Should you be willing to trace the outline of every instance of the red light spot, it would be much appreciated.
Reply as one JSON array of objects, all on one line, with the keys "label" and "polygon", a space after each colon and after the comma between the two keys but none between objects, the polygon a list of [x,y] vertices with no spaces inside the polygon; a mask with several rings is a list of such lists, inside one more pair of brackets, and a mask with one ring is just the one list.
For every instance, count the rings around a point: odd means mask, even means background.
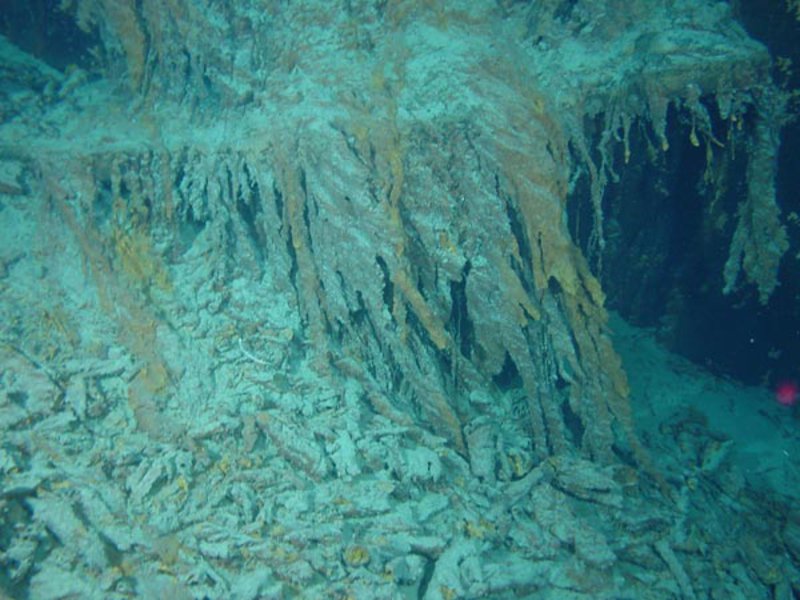
[{"label": "red light spot", "polygon": [[800,394],[800,389],[797,382],[793,380],[780,381],[775,389],[775,398],[778,403],[785,406],[791,406],[798,402]]}]

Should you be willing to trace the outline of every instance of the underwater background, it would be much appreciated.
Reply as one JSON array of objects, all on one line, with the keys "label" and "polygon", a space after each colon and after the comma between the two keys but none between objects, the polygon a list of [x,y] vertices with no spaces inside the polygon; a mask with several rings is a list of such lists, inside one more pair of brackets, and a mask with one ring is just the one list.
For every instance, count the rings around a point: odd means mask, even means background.
[{"label": "underwater background", "polygon": [[347,599],[775,599],[800,598],[800,221],[799,4],[796,0],[451,0],[240,0],[2,0],[0,15],[0,598]]}]

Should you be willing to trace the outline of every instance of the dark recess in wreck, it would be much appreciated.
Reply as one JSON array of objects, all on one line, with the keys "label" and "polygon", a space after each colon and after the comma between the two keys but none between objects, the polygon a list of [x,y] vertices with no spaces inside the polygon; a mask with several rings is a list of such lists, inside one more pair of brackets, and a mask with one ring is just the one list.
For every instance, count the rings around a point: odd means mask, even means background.
[{"label": "dark recess in wreck", "polygon": [[60,0],[3,0],[0,12],[0,32],[21,49],[62,72],[74,66],[91,72],[97,58],[92,53],[92,49],[98,46],[99,42],[97,35],[83,31],[77,26],[74,16],[59,7],[63,4]]},{"label": "dark recess in wreck", "polygon": [[[705,145],[695,146],[691,141],[691,116],[686,111],[670,107],[668,123],[669,151],[661,154],[648,154],[648,147],[655,143],[646,125],[631,128],[631,161],[625,166],[621,147],[614,158],[619,180],[610,182],[603,201],[608,240],[602,256],[602,282],[608,297],[608,306],[638,325],[657,328],[664,344],[709,369],[748,384],[771,386],[784,379],[800,379],[800,364],[796,350],[800,345],[800,255],[787,251],[780,264],[779,283],[766,305],[762,305],[754,285],[740,284],[729,294],[724,294],[722,275],[735,225],[729,217],[746,194],[747,147],[742,136],[733,154],[722,148],[714,147],[714,182],[703,178],[708,174]],[[784,2],[743,0],[732,3],[736,15],[752,35],[768,46],[773,58],[773,78],[786,90],[798,89],[800,78],[796,65],[800,64],[800,23],[788,13]],[[800,155],[800,123],[795,119],[782,128],[776,185],[777,197],[792,249],[800,242],[800,172],[796,158]],[[570,227],[577,242],[586,250],[592,209],[577,199],[587,194],[585,180],[577,186],[570,203]],[[728,124],[720,119],[713,96],[702,100],[711,115],[716,138],[726,141]],[[754,127],[748,113],[742,130]],[[789,108],[797,115],[797,99]]]}]

